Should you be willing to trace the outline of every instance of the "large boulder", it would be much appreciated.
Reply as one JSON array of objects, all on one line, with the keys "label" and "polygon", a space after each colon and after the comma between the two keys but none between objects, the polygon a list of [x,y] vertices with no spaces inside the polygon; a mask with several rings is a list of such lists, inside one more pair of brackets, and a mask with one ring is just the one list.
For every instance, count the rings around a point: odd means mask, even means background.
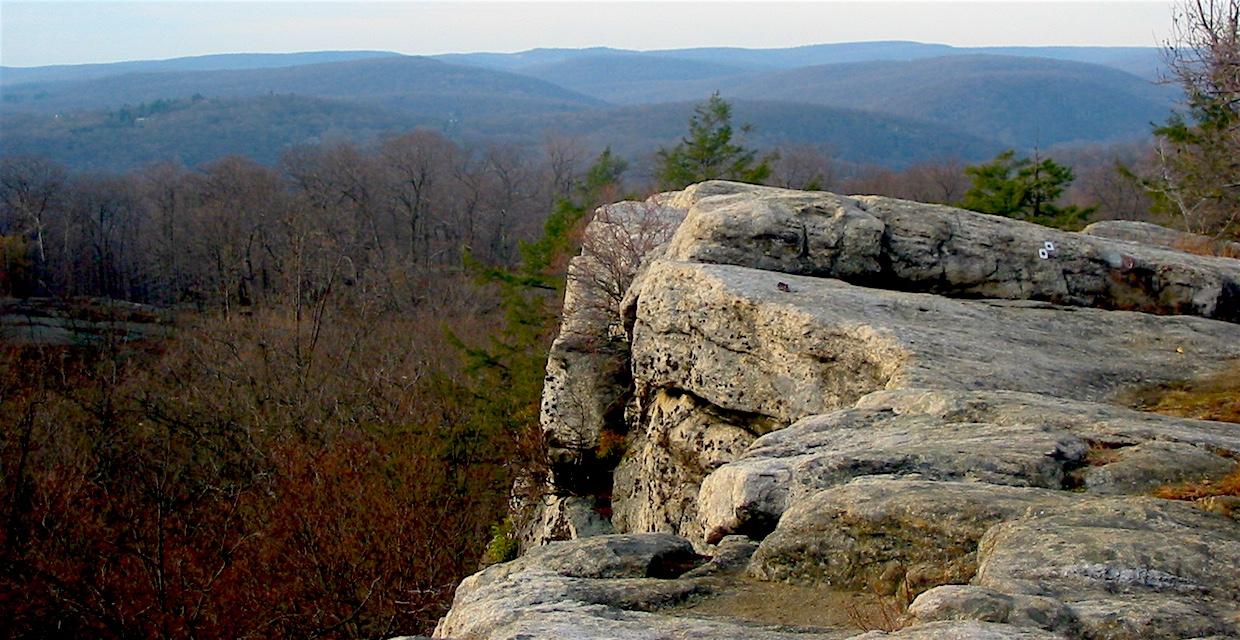
[{"label": "large boulder", "polygon": [[1017,392],[905,389],[875,392],[859,400],[853,408],[812,416],[758,439],[738,458],[705,476],[695,505],[707,542],[732,532],[761,536],[772,530],[790,504],[817,492],[861,476],[879,474],[916,474],[924,479],[979,481],[994,484],[1082,490],[1093,493],[1143,494],[1165,484],[1216,478],[1230,472],[1236,464],[1229,456],[1240,456],[1240,430],[1231,424],[1178,418],[1139,412],[1112,405]]},{"label": "large boulder", "polygon": [[1111,309],[1128,309],[1164,314],[1188,314],[1240,322],[1240,262],[1224,258],[1196,256],[1164,248],[1051,229],[1034,224],[948,207],[874,196],[846,197],[825,193],[736,186],[731,193],[698,191],[685,220],[668,245],[667,257],[674,260],[738,265],[779,272],[833,278],[881,288],[923,291],[954,297],[980,297],[1033,300]]},{"label": "large boulder", "polygon": [[1221,240],[1207,236],[1179,231],[1147,222],[1127,220],[1107,220],[1093,223],[1083,228],[1082,233],[1094,236],[1177,250],[1193,250],[1206,251],[1234,258],[1240,257],[1240,243]]},{"label": "large boulder", "polygon": [[[643,411],[630,429],[629,450],[616,474],[612,505],[623,518],[622,530],[666,530],[696,539],[738,530],[712,496],[693,498],[693,487],[751,438],[795,421],[853,405],[865,395],[882,390],[926,388],[957,391],[1008,390],[1054,398],[1048,413],[1063,414],[1053,406],[1066,400],[1101,401],[1138,386],[1170,382],[1223,369],[1240,356],[1240,325],[1190,317],[1055,307],[1044,303],[962,300],[929,295],[864,288],[829,279],[801,277],[741,267],[664,261],[653,264],[630,294],[633,314],[631,353],[636,398]],[[856,423],[851,441],[846,431],[824,426],[826,448],[807,443],[818,483],[869,473],[928,472],[940,477],[974,477],[1011,484],[1062,485],[1064,465],[1081,461],[1087,446],[1081,438],[1017,422],[1001,428],[965,427],[940,439],[932,419],[891,421],[872,413],[840,416],[842,423]],[[685,437],[684,426],[697,420],[662,410],[669,394],[691,397],[701,416],[717,433],[732,434],[722,452],[704,465],[690,449],[712,438]],[[758,493],[787,479],[782,464],[752,467]],[[751,452],[761,456],[764,442],[798,443],[800,439],[772,434]],[[779,515],[737,504],[755,518]],[[870,423],[886,425],[868,442],[865,431]],[[735,469],[718,472],[744,483]],[[695,509],[713,513],[694,522]]]},{"label": "large boulder", "polygon": [[973,585],[951,584],[933,588],[919,595],[909,606],[909,614],[918,621],[929,622],[948,620],[974,620],[988,622],[997,622],[1046,629],[1074,636],[1079,634],[1079,625],[1076,614],[1061,601],[1049,597],[1018,594],[1009,594]]},{"label": "large boulder", "polygon": [[979,545],[976,584],[1010,593],[1050,596],[1067,602],[1080,619],[1086,638],[1178,638],[1215,635],[1240,636],[1240,572],[1233,570],[1240,565],[1240,528],[1233,520],[1195,508],[1189,504],[1151,498],[1092,498],[1067,507],[1050,508],[999,524],[988,531]]},{"label": "large boulder", "polygon": [[794,503],[782,516],[776,529],[763,540],[748,568],[751,575],[766,580],[789,580],[890,594],[906,591],[914,593],[943,584],[966,582],[976,573],[978,540],[994,525],[1037,510],[1068,505],[1079,499],[1071,493],[1047,489],[1003,486],[980,482],[940,482],[878,476],[871,476],[820,492]]},{"label": "large boulder", "polygon": [[[884,198],[805,193],[717,181],[601,210],[572,266],[562,330],[550,354],[542,417],[553,463],[552,484],[523,523],[524,556],[465,579],[436,635],[469,638],[1080,638],[1092,640],[1237,636],[1239,586],[1229,567],[1240,564],[1233,496],[1175,503],[1148,496],[1163,484],[1217,480],[1240,461],[1240,429],[1229,424],[1156,415],[1126,409],[1150,390],[1217,375],[1240,363],[1240,261],[1176,251],[1177,242],[1146,242],[1059,231],[993,216]],[[874,621],[848,607],[857,602],[877,603],[883,630],[860,634]],[[890,610],[916,595],[907,615]]]},{"label": "large boulder", "polygon": [[1109,400],[1119,391],[1140,385],[1176,381],[1221,370],[1240,357],[1240,325],[1185,316],[1163,317],[1140,313],[1065,308],[1034,302],[954,299],[925,294],[863,288],[832,279],[801,277],[742,267],[661,260],[640,280],[635,291],[631,354],[637,394],[656,388],[673,388],[689,392],[717,407],[790,421],[850,405],[869,392],[892,388],[995,389],[1022,391],[1078,400]]}]

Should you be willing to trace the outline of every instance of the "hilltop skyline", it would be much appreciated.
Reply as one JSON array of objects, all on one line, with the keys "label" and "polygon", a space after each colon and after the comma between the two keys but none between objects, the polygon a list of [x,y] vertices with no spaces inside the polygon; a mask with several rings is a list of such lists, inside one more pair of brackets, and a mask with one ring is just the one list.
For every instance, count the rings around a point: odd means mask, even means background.
[{"label": "hilltop skyline", "polygon": [[1165,2],[1035,2],[1031,1],[762,3],[750,2],[259,2],[246,1],[186,2],[165,0],[156,2],[3,2],[0,26],[0,64],[15,66],[94,63],[240,52],[283,52],[325,50],[380,49],[418,55],[481,51],[511,52],[543,47],[613,47],[639,50],[711,46],[766,48],[838,42],[905,40],[963,46],[1045,45],[1158,46],[1168,34],[1172,4]]}]

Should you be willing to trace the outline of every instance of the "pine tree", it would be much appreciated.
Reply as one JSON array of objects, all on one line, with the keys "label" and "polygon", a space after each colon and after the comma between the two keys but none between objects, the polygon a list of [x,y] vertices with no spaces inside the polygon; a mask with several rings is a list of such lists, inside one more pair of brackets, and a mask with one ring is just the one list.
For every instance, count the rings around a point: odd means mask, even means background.
[{"label": "pine tree", "polygon": [[1055,204],[1075,177],[1072,170],[1047,158],[1016,158],[1015,150],[1006,150],[988,163],[967,167],[964,172],[972,179],[972,185],[966,193],[960,206],[979,212],[1016,218],[1050,226],[1069,228],[1079,226],[1095,209],[1072,206],[1061,207]]},{"label": "pine tree", "polygon": [[[680,189],[697,182],[714,179],[722,179],[758,183],[770,176],[772,156],[757,159],[757,152],[733,142],[734,131],[731,123],[732,107],[715,92],[707,101],[697,106],[689,122],[689,134],[671,149],[660,149],[657,155],[659,163],[658,178],[662,187],[669,190]],[[739,132],[748,133],[752,128],[748,125],[742,125]]]}]

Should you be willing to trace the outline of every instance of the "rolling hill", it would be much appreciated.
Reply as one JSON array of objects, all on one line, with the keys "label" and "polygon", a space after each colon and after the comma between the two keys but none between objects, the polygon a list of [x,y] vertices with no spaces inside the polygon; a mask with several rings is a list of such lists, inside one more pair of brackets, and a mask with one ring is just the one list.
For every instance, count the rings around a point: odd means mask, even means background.
[{"label": "rolling hill", "polygon": [[[999,143],[944,126],[896,116],[818,105],[762,101],[738,100],[733,104],[735,122],[753,124],[754,132],[746,138],[748,144],[768,148],[783,144],[825,145],[838,158],[847,162],[897,167],[937,158],[953,157],[971,161],[989,158],[1003,148]],[[553,130],[576,136],[597,147],[608,145],[623,156],[642,157],[680,140],[696,102],[682,102],[630,106],[608,109],[585,110],[553,116],[527,116],[498,120],[484,120],[474,124],[473,133],[483,139],[520,142],[545,130]]]},{"label": "rolling hill", "polygon": [[3,153],[44,156],[77,170],[105,172],[127,170],[158,161],[174,161],[191,167],[229,155],[242,155],[266,164],[275,163],[285,151],[297,145],[333,141],[365,141],[421,126],[447,129],[448,122],[428,116],[420,116],[339,100],[291,95],[276,95],[240,98],[168,101],[159,112],[127,118],[114,111],[84,111],[58,117],[27,113],[7,114],[4,119]]},{"label": "rolling hill", "polygon": [[520,71],[536,66],[565,62],[584,57],[602,57],[640,54],[645,56],[702,62],[751,70],[789,69],[817,65],[881,61],[908,61],[959,55],[999,55],[1056,59],[1109,66],[1149,79],[1155,79],[1163,63],[1158,47],[1027,46],[993,47],[955,47],[949,45],[908,41],[871,41],[821,44],[782,48],[709,47],[640,51],[600,47],[584,49],[536,49],[515,53],[486,53],[448,54],[435,57],[446,61],[511,71]]},{"label": "rolling hill", "polygon": [[27,67],[0,66],[0,86],[36,82],[56,82],[85,80],[134,73],[233,70],[288,67],[329,62],[334,62],[400,55],[393,52],[373,51],[321,51],[300,53],[247,53],[221,54],[175,58],[163,60],[149,60],[108,63]]},{"label": "rolling hill", "polygon": [[[550,113],[496,113],[477,117],[449,118],[335,99],[287,95],[241,98],[184,100],[163,103],[158,111],[125,117],[113,110],[86,111],[56,118],[41,114],[18,113],[6,115],[3,148],[6,153],[43,155],[80,170],[105,171],[130,169],[158,160],[173,160],[191,167],[227,155],[242,155],[271,164],[293,146],[329,141],[367,142],[421,126],[441,131],[468,144],[504,143],[536,144],[550,131],[577,137],[590,147],[612,146],[621,155],[640,160],[681,137],[695,103],[671,103]],[[898,167],[943,156],[973,161],[990,157],[1002,148],[998,143],[944,127],[899,117],[817,105],[740,101],[735,104],[736,119],[756,126],[750,143],[767,148],[782,144],[826,145],[840,161]]]},{"label": "rolling hill", "polygon": [[965,131],[997,140],[1006,145],[1025,148],[1086,140],[1109,141],[1147,135],[1152,122],[1166,119],[1177,94],[1171,87],[1155,85],[1130,74],[1098,65],[1050,59],[988,56],[954,56],[904,62],[878,62],[808,67],[741,79],[720,89],[726,97],[774,100],[792,100],[882,112],[953,125]]},{"label": "rolling hill", "polygon": [[106,64],[0,70],[0,153],[40,153],[77,168],[118,169],[173,158],[192,165],[231,153],[271,163],[291,146],[325,140],[367,140],[419,126],[434,128],[464,142],[539,142],[547,132],[558,131],[636,158],[677,141],[695,104],[717,90],[734,103],[737,119],[757,126],[751,142],[767,147],[785,143],[826,145],[843,161],[899,166],[947,155],[974,162],[1005,148],[1141,138],[1167,114],[1177,93],[1120,69],[1156,59],[1154,48],[1065,47],[969,49],[910,42],[869,42],[772,49],[706,48],[639,52],[607,48],[534,50],[511,54],[477,53],[418,58],[373,51],[284,54],[239,54]]},{"label": "rolling hill", "polygon": [[901,61],[878,61],[755,71],[715,64],[694,75],[690,71],[694,62],[676,58],[611,54],[572,59],[551,64],[526,67],[519,71],[608,101],[627,104],[700,100],[718,90],[725,98],[808,103],[877,112],[942,124],[1011,146],[1023,148],[1081,141],[1107,141],[1147,135],[1152,122],[1165,119],[1176,97],[1176,91],[1111,67],[1065,60],[991,55],[958,55]]},{"label": "rolling hill", "polygon": [[451,64],[423,57],[392,56],[379,58],[260,69],[177,72],[132,73],[81,81],[26,83],[4,87],[2,104],[5,110],[49,113],[132,105],[164,99],[188,98],[197,95],[215,99],[284,94],[353,100],[409,111],[481,113],[524,108],[544,110],[578,109],[602,104],[597,100],[534,78],[494,70]]},{"label": "rolling hill", "polygon": [[[676,91],[676,87],[686,84],[696,85],[723,78],[743,77],[754,72],[746,68],[711,62],[634,53],[611,53],[575,58],[523,67],[515,72],[541,79],[608,102],[627,104],[667,101],[656,99],[663,95],[674,95],[681,100],[694,97]],[[634,99],[636,95],[654,99]]]}]

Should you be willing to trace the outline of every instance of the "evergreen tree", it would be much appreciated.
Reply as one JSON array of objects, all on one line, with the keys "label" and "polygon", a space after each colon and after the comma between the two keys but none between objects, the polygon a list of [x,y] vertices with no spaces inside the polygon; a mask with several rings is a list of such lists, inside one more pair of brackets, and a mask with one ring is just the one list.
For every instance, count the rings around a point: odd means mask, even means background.
[{"label": "evergreen tree", "polygon": [[1075,177],[1072,170],[1047,158],[1016,158],[1015,150],[1006,150],[988,163],[967,167],[964,171],[973,181],[960,206],[984,213],[1016,218],[1050,226],[1069,228],[1079,226],[1095,209],[1072,206],[1061,207],[1055,204]]},{"label": "evergreen tree", "polygon": [[[757,159],[757,152],[733,142],[733,128],[731,124],[731,105],[715,92],[707,101],[697,106],[689,122],[689,134],[671,149],[660,149],[657,155],[659,164],[658,177],[661,186],[668,190],[679,189],[697,182],[714,179],[723,179],[754,183],[759,183],[771,175],[770,156]],[[749,125],[741,125],[740,133],[747,133],[752,129]]]}]

